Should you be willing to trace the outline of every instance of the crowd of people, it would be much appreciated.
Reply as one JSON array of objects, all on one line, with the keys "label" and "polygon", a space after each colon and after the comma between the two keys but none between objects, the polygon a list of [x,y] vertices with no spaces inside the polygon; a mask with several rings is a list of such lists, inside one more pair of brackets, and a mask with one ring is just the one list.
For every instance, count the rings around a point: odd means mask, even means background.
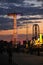
[{"label": "crowd of people", "polygon": [[[13,46],[12,41],[8,42],[6,41],[0,40],[0,53],[3,54],[3,52],[7,52],[9,59],[9,63],[12,63],[12,54],[15,52],[20,53],[21,52],[25,53],[23,52],[33,54],[35,52],[36,53],[37,52],[38,57],[40,54],[40,48],[34,48],[33,44],[30,44],[30,39],[28,42],[24,41],[23,40],[23,44],[22,46],[20,41],[16,44],[14,44]],[[43,45],[42,44],[42,46],[43,46]],[[42,49],[43,49],[43,48],[42,47]]]}]

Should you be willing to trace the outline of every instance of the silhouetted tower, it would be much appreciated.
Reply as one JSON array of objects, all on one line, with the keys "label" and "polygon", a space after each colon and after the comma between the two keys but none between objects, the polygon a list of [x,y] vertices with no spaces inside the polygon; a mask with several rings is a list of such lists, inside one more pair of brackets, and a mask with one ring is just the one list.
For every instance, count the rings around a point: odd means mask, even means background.
[{"label": "silhouetted tower", "polygon": [[13,39],[12,37],[13,44],[16,44],[17,42],[17,19],[16,21],[17,14],[15,13],[9,13],[8,16],[13,16],[14,22],[13,29],[14,27],[13,32]]},{"label": "silhouetted tower", "polygon": [[39,38],[39,32],[40,34],[39,25],[38,24],[34,24],[33,27],[33,38],[35,39]]}]

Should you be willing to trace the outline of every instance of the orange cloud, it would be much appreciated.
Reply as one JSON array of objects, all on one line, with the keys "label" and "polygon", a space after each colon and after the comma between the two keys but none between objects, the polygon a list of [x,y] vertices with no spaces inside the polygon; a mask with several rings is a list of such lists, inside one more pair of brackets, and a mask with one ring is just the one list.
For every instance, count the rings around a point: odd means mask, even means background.
[{"label": "orange cloud", "polygon": [[[13,30],[0,30],[0,35],[12,35],[13,34]],[[22,27],[20,30],[18,27],[17,31],[17,34],[26,34],[27,32],[27,28]],[[37,21],[41,21],[41,23],[36,23],[39,24],[40,29],[40,33],[43,33],[43,19],[38,19],[40,20],[30,20],[33,22]],[[28,34],[32,34],[32,27],[34,23],[32,24],[28,24]]]}]

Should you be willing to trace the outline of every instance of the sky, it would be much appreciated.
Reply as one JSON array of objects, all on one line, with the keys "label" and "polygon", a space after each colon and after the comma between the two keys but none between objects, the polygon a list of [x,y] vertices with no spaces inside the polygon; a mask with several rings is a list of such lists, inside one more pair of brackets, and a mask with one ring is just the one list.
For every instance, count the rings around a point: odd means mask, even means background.
[{"label": "sky", "polygon": [[[31,35],[32,33],[32,28],[33,24],[37,24],[35,23],[39,24],[40,28],[40,33],[43,33],[43,0],[0,0],[0,39],[4,39],[3,38],[3,36],[6,36],[4,38],[7,39],[8,39],[9,36],[7,38],[6,35],[11,35],[13,34],[13,17],[10,17],[6,14],[11,13],[17,13],[17,28],[18,32],[17,33],[21,35],[22,34],[24,34],[25,36],[26,32],[26,26],[27,26],[25,22],[29,23],[28,24],[28,34]],[[24,32],[25,30],[25,34]],[[22,35],[21,37],[23,37]],[[31,28],[31,29],[30,30],[30,28]],[[31,37],[31,36],[30,35],[30,37]],[[11,38],[12,38],[12,37],[11,36]],[[10,38],[9,37],[9,39],[10,39]]]}]

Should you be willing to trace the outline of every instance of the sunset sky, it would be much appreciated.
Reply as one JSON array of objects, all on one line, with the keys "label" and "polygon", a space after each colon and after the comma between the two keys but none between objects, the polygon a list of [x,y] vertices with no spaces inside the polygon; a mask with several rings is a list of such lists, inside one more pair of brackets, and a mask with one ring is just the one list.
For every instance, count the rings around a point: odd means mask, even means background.
[{"label": "sunset sky", "polygon": [[[5,40],[5,39],[8,40],[8,39],[11,40],[12,39],[12,36],[11,35],[13,35],[13,17],[9,17],[9,16],[7,16],[8,13],[19,13],[19,14],[17,14],[17,34],[19,35],[20,34],[21,35],[21,34],[24,34],[25,35],[26,34],[26,31],[27,29],[26,29],[27,24],[25,23],[26,22],[28,23],[28,34],[30,35],[29,37],[31,37],[31,34],[32,34],[32,26],[33,26],[33,24],[36,24],[36,23],[39,24],[39,27],[40,27],[40,33],[43,33],[43,0],[0,0],[0,39],[4,39]],[[23,37],[23,35],[20,37],[25,38],[25,37]],[[7,35],[9,36],[7,37]],[[35,22],[37,22],[35,23]],[[10,35],[10,36],[9,35]],[[10,36],[11,36],[11,37]]]}]

